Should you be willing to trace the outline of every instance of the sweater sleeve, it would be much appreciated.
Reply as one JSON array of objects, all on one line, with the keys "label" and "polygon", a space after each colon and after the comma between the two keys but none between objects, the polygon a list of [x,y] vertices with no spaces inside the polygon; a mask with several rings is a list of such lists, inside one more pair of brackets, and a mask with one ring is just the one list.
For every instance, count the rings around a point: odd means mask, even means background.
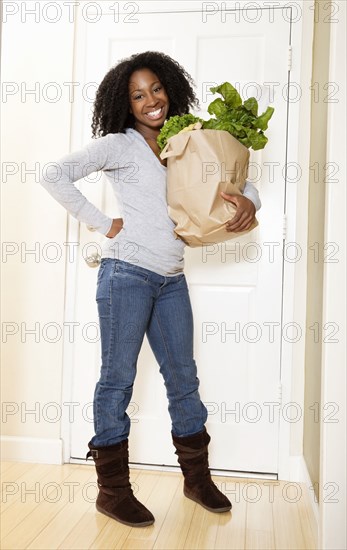
[{"label": "sweater sleeve", "polygon": [[246,180],[245,186],[243,191],[243,195],[249,199],[254,203],[257,212],[261,207],[261,203],[258,190],[256,188],[253,184],[247,181]]},{"label": "sweater sleeve", "polygon": [[[60,203],[71,215],[81,222],[85,223],[92,226],[101,234],[106,235],[110,229],[112,224],[112,219],[103,213],[85,197],[75,185],[76,182],[94,172],[110,168],[110,163],[108,157],[109,145],[112,134],[94,140],[84,148],[78,151],[66,155],[54,163],[50,163],[43,176],[40,183],[56,201]],[[121,155],[122,150],[116,151],[117,157]]]}]

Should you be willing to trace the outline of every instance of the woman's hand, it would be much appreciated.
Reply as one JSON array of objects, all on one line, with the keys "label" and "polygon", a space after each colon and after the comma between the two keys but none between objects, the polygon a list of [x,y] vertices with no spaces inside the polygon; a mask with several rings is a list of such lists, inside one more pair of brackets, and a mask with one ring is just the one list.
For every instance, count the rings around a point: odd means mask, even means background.
[{"label": "woman's hand", "polygon": [[232,195],[222,192],[220,193],[223,198],[232,203],[236,206],[236,212],[234,218],[226,223],[226,230],[230,232],[240,232],[246,230],[250,228],[255,218],[256,210],[254,203],[249,199],[242,195]]},{"label": "woman's hand", "polygon": [[106,237],[111,238],[115,237],[121,230],[123,226],[123,219],[121,218],[116,218],[118,219],[113,219],[112,225],[110,230],[109,231],[106,235]]}]

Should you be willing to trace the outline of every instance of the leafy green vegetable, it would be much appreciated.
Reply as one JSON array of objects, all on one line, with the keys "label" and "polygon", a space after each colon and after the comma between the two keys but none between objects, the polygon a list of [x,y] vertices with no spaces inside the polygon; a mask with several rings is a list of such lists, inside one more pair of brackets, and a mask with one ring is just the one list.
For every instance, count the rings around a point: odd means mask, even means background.
[{"label": "leafy green vegetable", "polygon": [[178,133],[183,129],[193,123],[200,121],[203,129],[211,129],[228,131],[232,135],[248,148],[252,148],[255,150],[263,149],[268,141],[264,133],[268,127],[268,123],[274,112],[274,107],[267,107],[265,112],[258,116],[258,103],[256,98],[252,97],[243,102],[241,97],[235,88],[229,82],[225,82],[219,86],[210,88],[211,93],[219,93],[222,97],[212,101],[208,107],[208,113],[214,117],[206,121],[189,114],[171,117],[163,126],[157,140],[159,146],[161,150],[164,148],[169,138]]},{"label": "leafy green vegetable", "polygon": [[188,126],[197,122],[205,122],[201,119],[191,114],[186,114],[178,117],[178,115],[170,117],[166,123],[163,126],[157,139],[157,142],[161,150],[165,147],[167,142],[169,138],[175,135]]},{"label": "leafy green vegetable", "polygon": [[213,101],[208,108],[208,112],[216,117],[204,122],[203,129],[210,129],[223,130],[227,131],[247,147],[256,150],[263,149],[268,141],[267,137],[263,133],[268,127],[268,123],[274,112],[274,108],[268,107],[265,112],[258,116],[258,101],[253,97],[249,98],[243,104],[239,93],[230,83],[226,82],[221,85],[210,89],[211,93],[219,93],[223,99],[219,98]]}]

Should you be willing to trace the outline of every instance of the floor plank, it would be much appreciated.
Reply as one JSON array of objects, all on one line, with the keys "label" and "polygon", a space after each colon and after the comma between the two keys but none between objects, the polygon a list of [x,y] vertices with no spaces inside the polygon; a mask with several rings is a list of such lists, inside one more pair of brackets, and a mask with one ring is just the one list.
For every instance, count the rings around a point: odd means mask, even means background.
[{"label": "floor plank", "polygon": [[314,512],[311,505],[307,487],[302,484],[302,496],[298,503],[298,509],[301,525],[302,530],[306,545],[306,548],[313,549],[317,548],[318,542],[318,535],[316,527],[316,521],[315,517]]},{"label": "floor plank", "polygon": [[62,542],[66,537],[66,533],[70,533],[81,518],[85,514],[89,507],[91,502],[95,504],[97,493],[97,487],[94,472],[89,472],[89,477],[83,478],[83,483],[79,486],[70,486],[71,490],[63,499],[63,506],[58,512],[32,541],[27,547],[28,549],[35,550],[59,547]]},{"label": "floor plank", "polygon": [[[219,524],[219,515],[211,512],[198,505],[195,505],[194,511],[187,537],[185,543],[184,548],[188,550],[196,550],[194,549],[208,550],[215,547],[215,543]],[[226,513],[230,516],[230,512]]]},{"label": "floor plank", "polygon": [[273,506],[274,528],[275,547],[284,550],[304,550],[307,548],[305,539],[302,530],[299,512],[298,502],[301,497],[300,491],[302,491],[302,487],[300,483],[278,481],[274,486],[274,499]]},{"label": "floor plank", "polygon": [[110,521],[108,517],[95,511],[95,505],[92,503],[77,522],[72,530],[67,534],[65,531],[63,540],[57,548],[67,550],[78,550],[90,548],[93,542],[95,541],[99,534],[105,527],[106,523]]},{"label": "floor plank", "polygon": [[156,550],[180,550],[184,548],[185,543],[190,527],[196,504],[184,496],[183,491],[183,476],[180,476],[180,481],[166,515],[165,522],[164,521],[153,548]]},{"label": "floor plank", "polygon": [[[62,475],[62,471],[54,468],[50,474],[50,480],[46,483],[40,483],[40,503],[34,502],[30,499],[20,505],[13,505],[13,510],[9,509],[13,514],[10,518],[13,527],[9,533],[2,539],[2,547],[8,549],[17,549],[22,550],[28,547],[31,543],[52,520],[60,511],[68,501],[69,490],[70,484],[75,484],[80,488],[86,480],[90,477],[91,473],[89,467],[77,466],[70,468],[59,467],[70,473],[63,481],[65,485],[59,479]],[[21,512],[25,509],[24,518],[19,519],[17,512]]]},{"label": "floor plank", "polygon": [[121,524],[111,519],[109,519],[98,535],[92,543],[88,548],[98,550],[102,550],[117,549],[121,548],[124,542],[129,535],[132,528]]},{"label": "floor plank", "polygon": [[50,466],[39,464],[17,463],[12,463],[10,468],[6,469],[1,476],[1,512],[3,512],[16,501],[21,499],[22,494],[25,489],[25,484],[29,489],[30,485],[34,488],[36,480],[49,471]]},{"label": "floor plank", "polygon": [[[21,465],[25,466],[25,463],[21,463],[10,461],[1,461],[0,466],[0,474],[1,476],[10,470],[10,468],[17,466],[19,465],[17,464],[23,464]],[[26,464],[26,468],[27,467],[30,465]]]},{"label": "floor plank", "polygon": [[[175,472],[160,472],[160,483],[156,484],[148,499],[140,499],[153,514],[155,518],[154,524],[148,528],[132,528],[129,536],[122,546],[123,549],[153,548],[166,520],[169,509],[180,482],[181,475]],[[142,484],[141,478],[139,478],[139,484]]]},{"label": "floor plank", "polygon": [[214,548],[220,550],[228,549],[233,550],[245,550],[247,506],[247,502],[244,496],[245,487],[249,481],[247,478],[240,478],[226,477],[224,478],[217,478],[221,480],[218,484],[219,489],[227,495],[233,506],[229,516],[224,514],[220,514],[217,535]]},{"label": "floor plank", "polygon": [[34,468],[30,469],[17,480],[18,491],[15,495],[10,495],[3,504],[3,510],[1,516],[1,521],[2,525],[1,532],[1,539],[5,538],[9,533],[22,523],[29,514],[34,510],[39,507],[41,503],[50,499],[50,486],[52,492],[58,483],[60,485],[71,473],[71,464],[61,467],[39,464]]},{"label": "floor plank", "polygon": [[243,496],[247,503],[246,534],[245,547],[249,550],[275,550],[273,517],[273,492],[274,486],[273,482],[256,480],[252,482],[250,481],[244,486]]}]

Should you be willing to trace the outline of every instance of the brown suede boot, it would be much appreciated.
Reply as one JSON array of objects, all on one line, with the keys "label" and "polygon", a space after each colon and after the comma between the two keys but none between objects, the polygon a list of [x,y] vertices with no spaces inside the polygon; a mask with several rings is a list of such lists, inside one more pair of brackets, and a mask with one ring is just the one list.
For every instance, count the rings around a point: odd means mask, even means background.
[{"label": "brown suede boot", "polygon": [[134,527],[143,527],[153,524],[154,518],[151,512],[134,497],[129,479],[128,452],[128,439],[112,446],[98,447],[94,447],[89,442],[88,446],[90,450],[86,456],[86,460],[91,455],[95,463],[97,474],[97,479],[99,491],[96,503],[96,509],[100,512],[126,525]]},{"label": "brown suede boot", "polygon": [[208,460],[208,445],[210,441],[210,437],[205,428],[202,432],[184,437],[177,437],[172,434],[172,437],[179,463],[184,476],[184,495],[189,498],[198,503],[211,512],[224,512],[229,511],[232,507],[231,503],[225,495],[221,493],[212,480],[209,469]]}]

